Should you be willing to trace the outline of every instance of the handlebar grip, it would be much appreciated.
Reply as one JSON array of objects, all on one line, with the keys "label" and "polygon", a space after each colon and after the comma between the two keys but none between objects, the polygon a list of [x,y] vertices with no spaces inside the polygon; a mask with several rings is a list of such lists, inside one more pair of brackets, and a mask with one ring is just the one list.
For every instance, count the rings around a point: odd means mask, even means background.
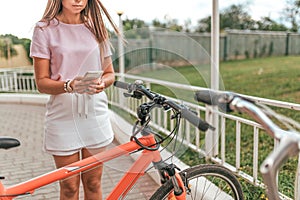
[{"label": "handlebar grip", "polygon": [[192,124],[198,128],[200,130],[205,132],[206,131],[209,129],[214,130],[215,128],[211,126],[211,125],[206,122],[202,120],[195,114],[186,108],[181,110],[181,116],[187,120]]},{"label": "handlebar grip", "polygon": [[117,81],[115,81],[114,84],[114,86],[122,89],[129,90],[130,84],[125,82]]},{"label": "handlebar grip", "polygon": [[233,93],[225,92],[218,92],[211,90],[200,90],[195,92],[195,96],[194,97],[196,101],[204,103],[210,105],[218,106],[223,112],[232,112],[232,109],[230,108],[230,104],[232,100],[235,96]]},{"label": "handlebar grip", "polygon": [[220,94],[211,90],[200,90],[195,92],[195,99],[196,101],[204,103],[210,105],[218,105],[219,103]]}]

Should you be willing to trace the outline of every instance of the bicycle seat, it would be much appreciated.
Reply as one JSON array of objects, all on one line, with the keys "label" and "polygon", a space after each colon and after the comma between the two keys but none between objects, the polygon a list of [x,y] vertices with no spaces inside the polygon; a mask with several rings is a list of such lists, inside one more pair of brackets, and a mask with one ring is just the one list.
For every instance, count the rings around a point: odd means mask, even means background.
[{"label": "bicycle seat", "polygon": [[19,140],[15,139],[16,138],[0,137],[0,149],[7,149],[15,147],[20,146],[20,144]]}]

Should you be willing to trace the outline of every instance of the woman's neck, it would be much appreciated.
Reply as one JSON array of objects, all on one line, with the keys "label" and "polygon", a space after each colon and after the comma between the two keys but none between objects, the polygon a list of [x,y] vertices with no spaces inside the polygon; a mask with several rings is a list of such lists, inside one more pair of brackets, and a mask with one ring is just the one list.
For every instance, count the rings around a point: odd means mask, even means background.
[{"label": "woman's neck", "polygon": [[62,22],[68,24],[79,24],[83,23],[81,18],[80,14],[67,14],[63,12],[57,16],[57,19]]}]

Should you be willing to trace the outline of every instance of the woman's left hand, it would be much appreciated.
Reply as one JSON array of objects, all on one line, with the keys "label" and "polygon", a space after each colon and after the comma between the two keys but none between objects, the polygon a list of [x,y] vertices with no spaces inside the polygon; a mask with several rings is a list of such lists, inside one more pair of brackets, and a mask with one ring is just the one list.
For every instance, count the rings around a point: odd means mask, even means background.
[{"label": "woman's left hand", "polygon": [[105,82],[102,80],[97,80],[93,81],[93,83],[89,85],[89,86],[85,93],[92,95],[95,94],[102,92],[105,88]]}]

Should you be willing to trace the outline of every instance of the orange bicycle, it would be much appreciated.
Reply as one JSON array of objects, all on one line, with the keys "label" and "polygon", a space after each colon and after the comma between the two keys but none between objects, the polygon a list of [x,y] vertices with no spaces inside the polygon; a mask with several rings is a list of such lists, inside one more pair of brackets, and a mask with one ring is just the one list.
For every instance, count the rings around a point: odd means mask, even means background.
[{"label": "orange bicycle", "polygon": [[[139,157],[114,187],[111,192],[106,198],[108,200],[125,199],[126,195],[139,178],[145,174],[151,163],[160,176],[162,185],[159,189],[152,194],[151,200],[174,199],[178,199],[182,200],[189,199],[232,199],[239,200],[243,199],[242,189],[237,179],[232,173],[222,166],[205,164],[196,166],[181,171],[173,162],[168,163],[169,158],[165,160],[161,157],[160,150],[160,144],[168,139],[172,139],[172,135],[176,135],[182,117],[203,131],[214,128],[202,120],[186,106],[175,102],[166,98],[159,94],[155,93],[144,87],[140,80],[132,84],[116,81],[113,86],[127,90],[126,97],[130,97],[139,99],[145,96],[150,100],[146,103],[143,103],[138,107],[137,112],[138,119],[134,126],[132,135],[129,142],[112,148],[82,160],[18,184],[6,187],[0,182],[0,200],[11,200],[21,195],[33,194],[36,189],[79,173],[88,170],[113,159],[122,156],[137,152],[142,152]],[[162,136],[151,129],[149,123],[151,120],[151,111],[155,108],[163,109],[167,111],[174,111],[170,120],[175,120],[176,125],[173,131],[167,136]],[[0,138],[0,148],[11,148],[20,145],[19,140],[12,138]]]}]

